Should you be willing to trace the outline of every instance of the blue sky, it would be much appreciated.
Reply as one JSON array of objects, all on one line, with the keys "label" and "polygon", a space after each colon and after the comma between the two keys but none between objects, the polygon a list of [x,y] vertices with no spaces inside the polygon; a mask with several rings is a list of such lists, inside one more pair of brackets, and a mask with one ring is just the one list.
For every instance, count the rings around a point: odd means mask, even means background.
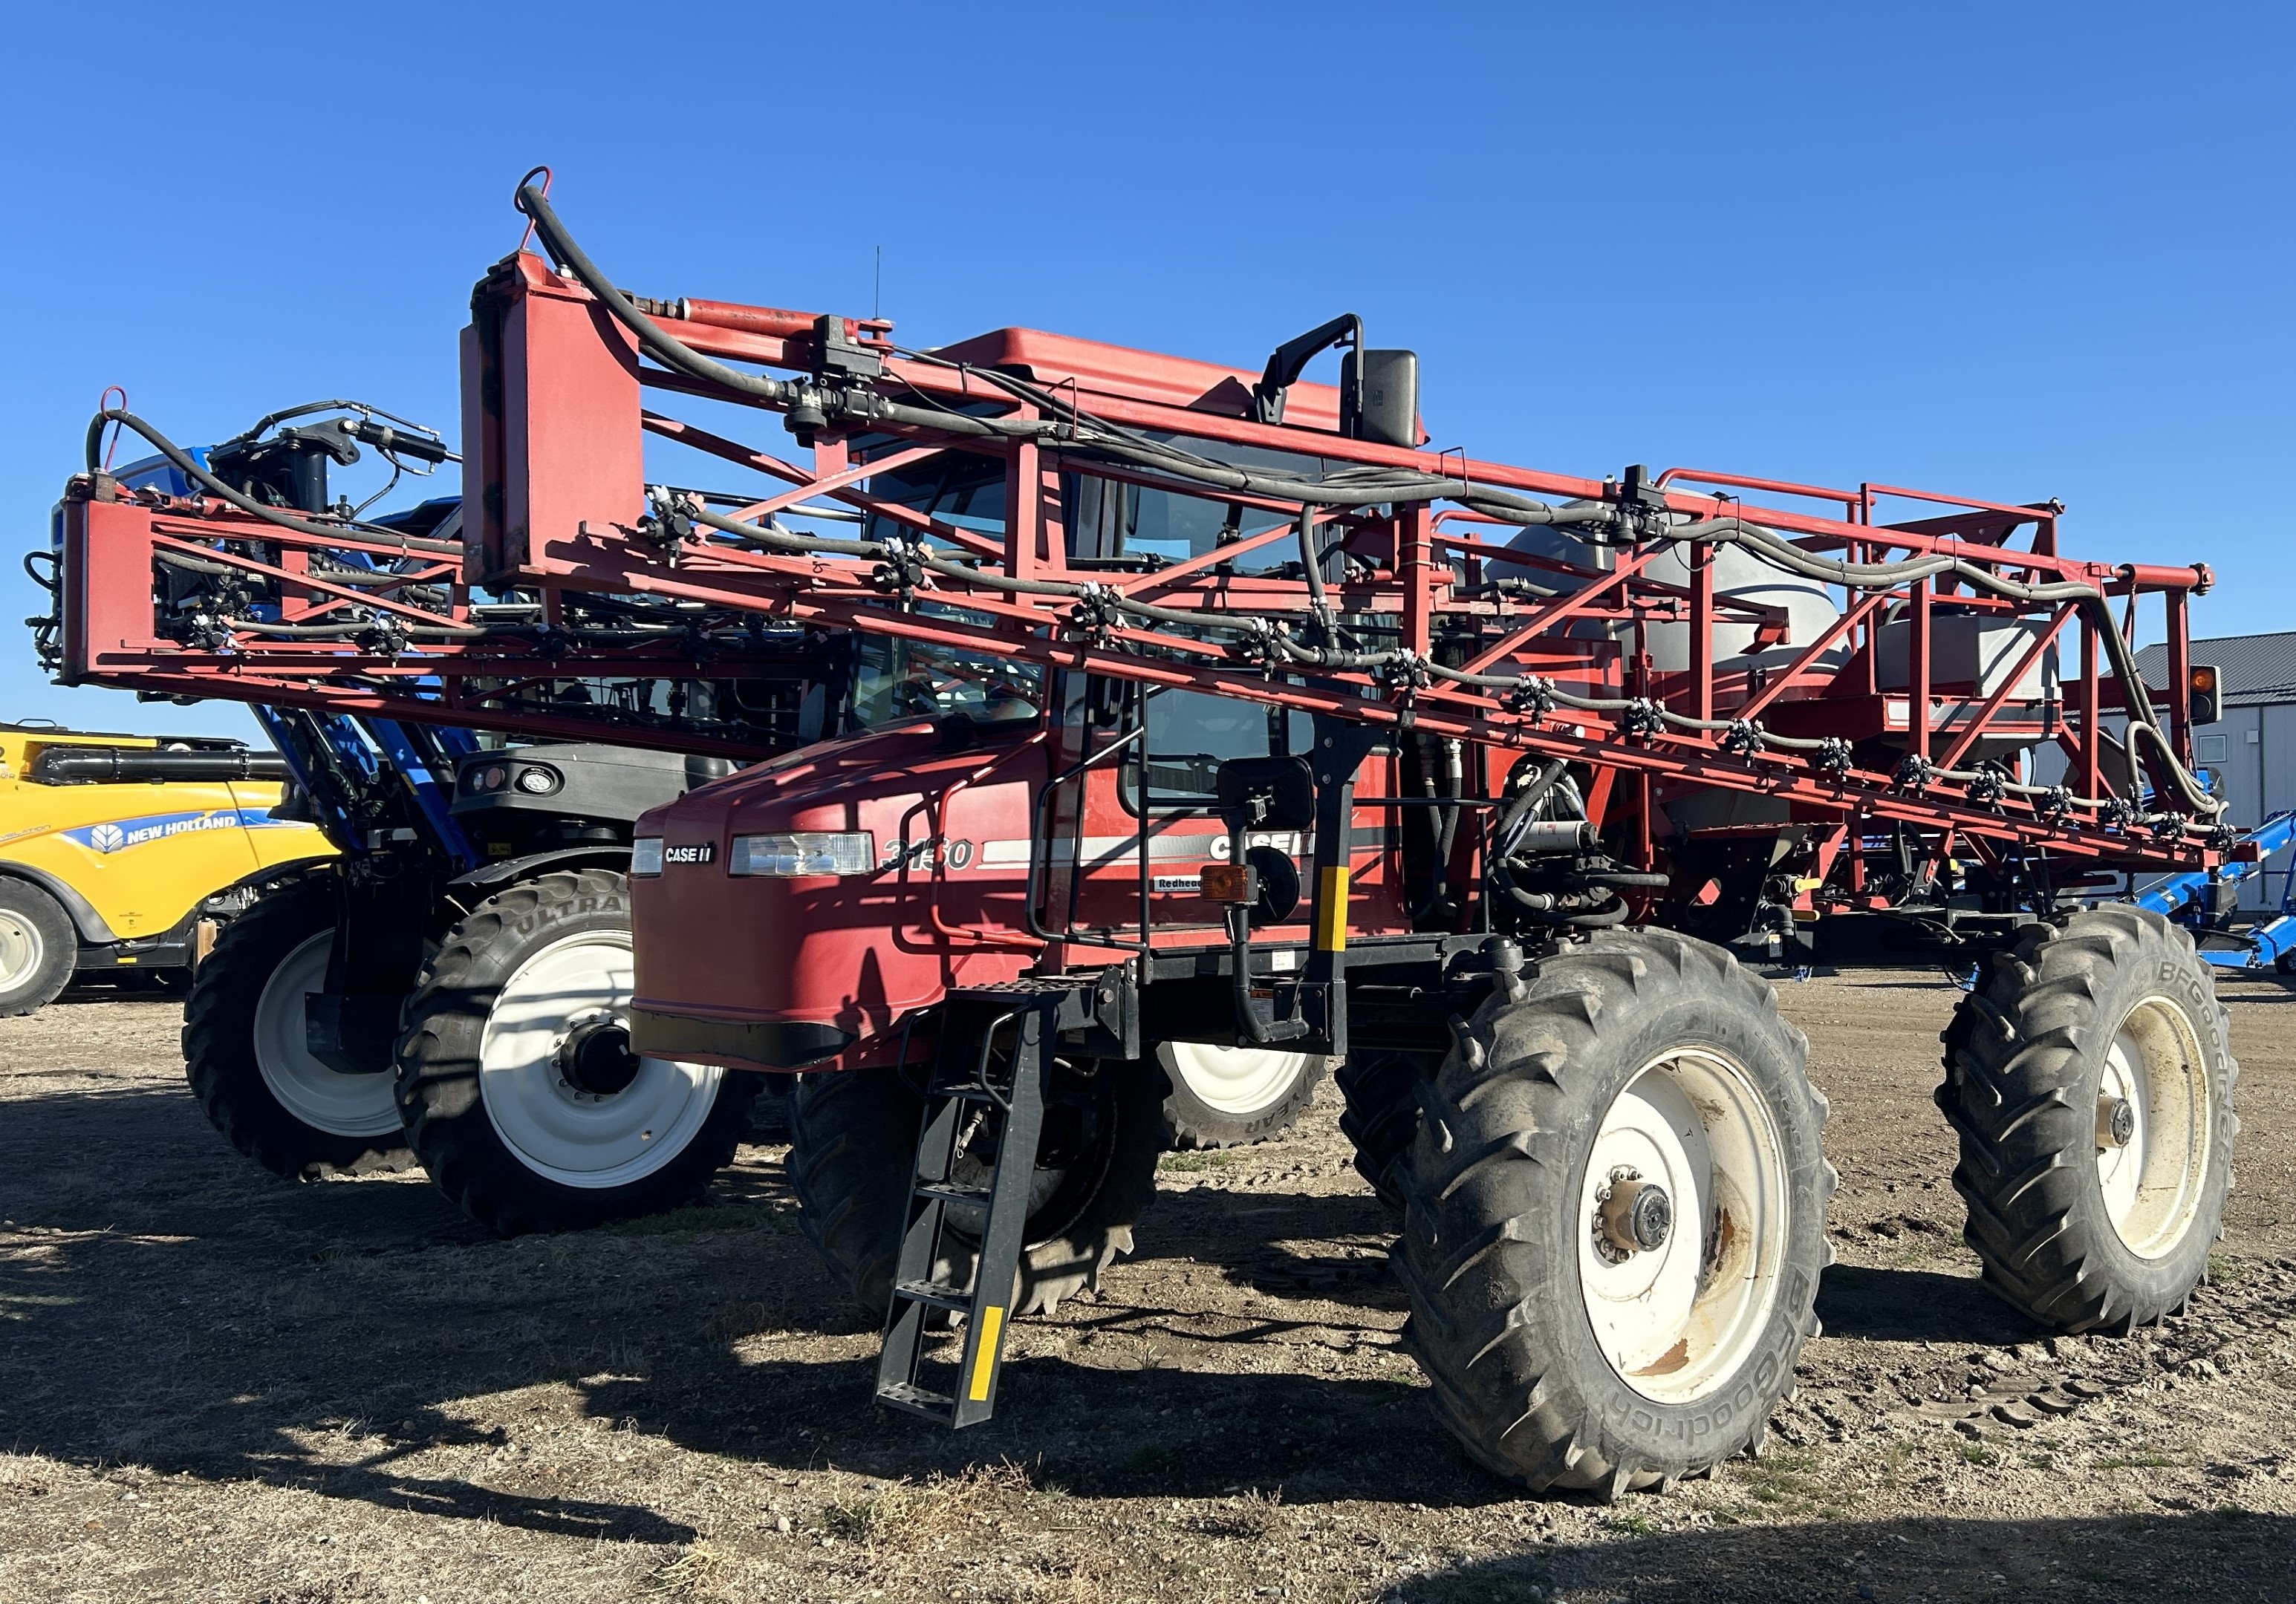
[{"label": "blue sky", "polygon": [[[508,194],[529,164],[554,163],[562,212],[620,282],[643,291],[865,313],[882,246],[884,307],[906,343],[939,343],[1014,322],[1256,366],[1279,340],[1347,309],[1364,315],[1373,340],[1422,351],[1424,413],[1439,444],[1562,471],[1681,463],[1826,483],[1896,482],[2007,500],[2063,499],[2067,549],[2106,560],[2212,563],[2224,582],[2195,613],[2202,634],[2287,628],[2291,344],[2291,10],[2260,6],[1021,6],[428,8],[25,7],[6,26],[12,71],[0,103],[0,284],[14,322],[0,387],[0,506],[30,550],[106,384],[182,441],[218,438],[278,405],[355,396],[455,430],[455,340],[473,279],[519,238]],[[0,581],[0,714],[113,728],[247,731],[237,708],[139,708],[123,695],[49,687],[15,623],[42,603],[9,557]]]}]

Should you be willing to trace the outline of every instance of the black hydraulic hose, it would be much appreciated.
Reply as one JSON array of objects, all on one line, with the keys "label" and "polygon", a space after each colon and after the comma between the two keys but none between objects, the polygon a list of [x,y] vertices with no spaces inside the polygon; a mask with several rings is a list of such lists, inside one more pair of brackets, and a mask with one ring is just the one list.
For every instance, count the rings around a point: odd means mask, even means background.
[{"label": "black hydraulic hose", "polygon": [[[301,625],[291,625],[231,617],[221,621],[228,627],[266,637],[288,639],[354,639],[383,626],[371,622]],[[498,633],[488,626],[459,625],[445,619],[428,624],[413,623],[391,616],[391,622],[411,639],[465,639]]]},{"label": "black hydraulic hose", "polygon": [[1609,907],[1593,912],[1572,915],[1564,921],[1570,926],[1581,929],[1594,929],[1612,927],[1626,922],[1629,913],[1628,905],[1621,899],[1614,899]]},{"label": "black hydraulic hose", "polygon": [[1233,616],[1167,609],[1136,602],[1103,585],[1021,579],[953,561],[921,545],[801,535],[764,525],[734,520],[690,504],[685,511],[693,520],[761,546],[793,555],[833,554],[890,563],[914,561],[926,570],[962,584],[1009,593],[1059,596],[1082,602],[1100,602],[1142,619],[1191,627],[1236,630],[1241,626]]},{"label": "black hydraulic hose", "polygon": [[463,557],[461,544],[424,539],[372,526],[315,521],[254,501],[205,469],[179,446],[140,417],[121,409],[108,408],[99,411],[90,421],[86,442],[86,471],[92,474],[102,472],[102,436],[106,425],[117,423],[140,435],[181,471],[211,495],[250,515],[296,532],[337,540],[351,538],[393,544],[404,550]]},{"label": "black hydraulic hose", "polygon": [[[1213,462],[1112,428],[1045,394],[1041,401],[1068,421],[987,419],[942,409],[916,408],[867,393],[845,398],[855,415],[907,426],[996,437],[1050,440],[1218,487],[1323,505],[1372,506],[1399,501],[1452,500],[1513,523],[1537,524],[1613,521],[1616,514],[1607,507],[1562,509],[1468,481],[1406,469],[1379,468],[1334,475],[1322,482],[1259,473]],[[714,360],[679,340],[637,307],[584,252],[538,188],[529,184],[516,192],[517,208],[533,220],[547,250],[661,362],[676,370],[774,405],[787,405],[804,387],[795,382],[759,378]]]},{"label": "black hydraulic hose", "polygon": [[1490,882],[1515,910],[1540,923],[1597,928],[1623,921],[1628,913],[1627,904],[1613,892],[1606,889],[1597,893],[1572,891],[1530,892],[1517,885],[1505,864],[1495,863],[1489,873]]},{"label": "black hydraulic hose", "polygon": [[776,405],[786,402],[798,387],[786,381],[762,379],[715,361],[677,340],[644,313],[603,274],[572,238],[539,188],[527,184],[517,192],[514,204],[534,222],[537,231],[554,261],[571,270],[581,284],[607,307],[612,315],[636,334],[642,345],[666,365]]},{"label": "black hydraulic hose", "polygon": [[[351,588],[390,589],[419,585],[437,589],[437,576],[414,576],[376,570],[314,567],[308,577],[313,580]],[[167,566],[209,577],[268,577],[229,564],[196,558],[184,552],[162,550],[153,553],[156,561]]]},{"label": "black hydraulic hose", "polygon": [[[1443,499],[1513,524],[1621,526],[1620,511],[1605,503],[1560,508],[1460,479],[1381,465],[1343,470],[1317,481],[1252,471],[1209,460],[1113,427],[1012,377],[968,368],[1062,421],[980,418],[950,410],[908,406],[865,391],[832,398],[849,415],[948,432],[1049,441],[1070,451],[1146,468],[1201,486],[1315,506],[1359,507]],[[2124,688],[2144,683],[2097,587],[2072,581],[2026,586],[1947,552],[1887,565],[1817,558],[1759,525],[1729,516],[1653,531],[1648,538],[1737,544],[1784,571],[1856,589],[1881,589],[1947,573],[1997,595],[2038,604],[2070,601],[2104,612],[2101,634]],[[534,221],[547,250],[665,364],[775,405],[786,405],[804,386],[758,378],[710,359],[675,339],[636,307],[578,247],[539,189],[529,184],[517,191],[516,206]],[[1215,616],[1151,610],[1107,590],[1021,580],[983,572],[925,554],[922,566],[968,584],[1019,593],[1050,593],[1099,600],[1136,616],[1258,634],[1290,661],[1365,671],[1398,663],[1398,653],[1348,653],[1300,646],[1259,626]],[[2217,817],[2226,805],[2209,795],[2177,759],[2152,715],[2148,694],[2127,696],[2132,732],[2141,728],[2185,804],[2198,815]],[[1736,732],[1736,721],[1690,719],[1652,701],[1577,697],[1538,682],[1555,704],[1588,711],[1626,712],[1639,707],[1659,725],[1707,732]],[[876,543],[837,543],[784,535],[697,512],[701,521],[789,552],[840,551],[890,561],[896,553]],[[1526,690],[1528,679],[1465,674],[1422,662],[1431,674],[1454,683],[1501,691]],[[1747,726],[1759,743],[1813,752],[1828,742],[1777,736]],[[2047,796],[2047,790],[2007,782],[2004,790],[2022,796]],[[1976,772],[1942,771],[1934,776],[1967,783]],[[1321,576],[1309,576],[1311,595]]]},{"label": "black hydraulic hose", "polygon": [[1665,531],[1666,538],[1690,541],[1731,540],[1788,572],[1849,588],[1877,589],[1944,574],[2004,599],[2038,604],[2071,602],[2079,605],[2103,642],[2122,690],[2132,731],[2142,729],[2185,803],[2196,813],[2213,816],[2223,812],[2226,803],[2209,795],[2177,757],[2152,710],[2149,692],[2102,588],[2078,580],[2024,585],[1948,552],[1890,564],[1859,564],[1816,557],[1759,525],[1732,517],[1710,520]]}]

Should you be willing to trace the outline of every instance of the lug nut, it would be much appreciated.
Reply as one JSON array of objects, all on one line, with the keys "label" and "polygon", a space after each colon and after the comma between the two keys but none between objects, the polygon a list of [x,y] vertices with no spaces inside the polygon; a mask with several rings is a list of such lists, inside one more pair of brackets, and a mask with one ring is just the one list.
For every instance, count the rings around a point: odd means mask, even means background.
[{"label": "lug nut", "polygon": [[1621,1256],[1662,1248],[1670,1234],[1672,1221],[1671,1201],[1661,1187],[1632,1177],[1616,1180],[1600,1206],[1602,1230],[1606,1240]]},{"label": "lug nut", "polygon": [[2127,1100],[2108,1095],[2101,1097],[2098,1103],[2096,1125],[2096,1142],[2100,1150],[2125,1148],[2133,1141],[2136,1132],[2136,1111],[2133,1103]]}]

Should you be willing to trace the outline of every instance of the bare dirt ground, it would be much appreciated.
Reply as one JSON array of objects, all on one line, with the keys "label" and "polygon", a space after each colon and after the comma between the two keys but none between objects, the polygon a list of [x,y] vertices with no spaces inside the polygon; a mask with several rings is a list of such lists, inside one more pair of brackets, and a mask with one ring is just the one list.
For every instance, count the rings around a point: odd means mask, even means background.
[{"label": "bare dirt ground", "polygon": [[2128,1340],[2046,1338],[1988,1297],[1962,1244],[1945,1126],[1928,1101],[1951,987],[1907,977],[1784,986],[1834,1111],[1828,1148],[1842,1174],[1817,1340],[1766,1457],[1614,1506],[1523,1497],[1473,1467],[1430,1420],[1421,1380],[1395,1345],[1403,1317],[1379,1207],[1354,1175],[1326,1098],[1291,1138],[1235,1153],[1168,1157],[1160,1200],[1100,1297],[1016,1328],[998,1422],[956,1438],[868,1405],[875,1332],[844,1309],[796,1227],[774,1146],[750,1147],[705,1208],[578,1237],[493,1241],[463,1222],[418,1174],[294,1187],[256,1174],[209,1132],[183,1086],[172,1002],[70,1001],[0,1031],[0,1598],[297,1604],[542,1600],[1915,1600],[2296,1597],[2296,991],[2267,979],[2229,981],[2245,1131],[2219,1273],[2185,1315]]}]

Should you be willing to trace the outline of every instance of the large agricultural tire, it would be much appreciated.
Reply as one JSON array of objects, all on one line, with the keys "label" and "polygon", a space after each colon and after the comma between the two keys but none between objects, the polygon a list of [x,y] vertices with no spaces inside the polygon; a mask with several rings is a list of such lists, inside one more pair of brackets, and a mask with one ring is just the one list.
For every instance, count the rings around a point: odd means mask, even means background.
[{"label": "large agricultural tire", "polygon": [[2027,929],[2013,952],[1995,955],[1988,977],[1962,1002],[1944,1035],[1946,1076],[1936,1099],[1961,1139],[1954,1180],[1969,1209],[1964,1238],[1981,1258],[1986,1282],[2015,1309],[2060,1331],[2127,1331],[2178,1307],[2205,1277],[2232,1177],[2236,1065],[2227,1047],[2227,1017],[2187,932],[2155,913],[2111,904]]},{"label": "large agricultural tire", "polygon": [[1156,1055],[1170,1085],[1162,1110],[1168,1142],[1175,1149],[1219,1149],[1243,1145],[1272,1138],[1292,1125],[1311,1103],[1328,1064],[1323,1055],[1169,1042],[1159,1045]]},{"label": "large agricultural tire", "polygon": [[325,877],[309,877],[272,888],[227,925],[193,981],[181,1041],[191,1087],[203,1112],[236,1150],[274,1174],[292,1180],[316,1180],[332,1174],[398,1171],[412,1165],[387,1074],[346,1075],[313,1058],[305,1043],[305,995],[323,989],[338,906],[334,885]]},{"label": "large agricultural tire", "polygon": [[1440,1061],[1439,1055],[1397,1051],[1351,1051],[1333,1077],[1344,1101],[1339,1124],[1353,1147],[1355,1168],[1373,1186],[1382,1202],[1399,1219],[1405,1208],[1399,1176],[1419,1125],[1421,1086],[1432,1079]]},{"label": "large agricultural tire", "polygon": [[543,875],[488,897],[446,936],[406,1006],[398,1052],[397,1097],[410,1143],[434,1182],[473,1219],[503,1235],[574,1230],[657,1213],[698,1199],[746,1135],[760,1076],[629,1054],[627,1011],[633,984],[627,881],[619,872],[590,869]]},{"label": "large agricultural tire", "polygon": [[33,1014],[60,994],[73,977],[78,959],[78,936],[68,914],[53,897],[34,884],[11,877],[0,877],[0,1018]]},{"label": "large agricultural tire", "polygon": [[[914,1082],[895,1067],[800,1076],[790,1101],[791,1146],[786,1165],[803,1229],[863,1313],[874,1321],[886,1316],[907,1208],[924,1102]],[[1037,1175],[1055,1178],[1028,1228],[1011,1313],[1015,1316],[1051,1311],[1062,1300],[1097,1285],[1108,1263],[1132,1249],[1134,1227],[1154,1197],[1156,1165],[1165,1142],[1160,1111],[1167,1084],[1155,1066],[1110,1063],[1091,1078],[1103,1087],[1096,1133],[1083,1153],[1062,1171],[1038,1170]],[[953,1220],[933,1278],[946,1285],[970,1285],[978,1238]]]},{"label": "large agricultural tire", "polygon": [[1820,1149],[1825,1103],[1806,1077],[1806,1039],[1777,1013],[1774,990],[1718,948],[1669,931],[1606,931],[1538,964],[1510,997],[1504,987],[1456,1031],[1456,1044],[1423,1094],[1423,1117],[1402,1176],[1408,1217],[1394,1256],[1412,1307],[1405,1338],[1431,1381],[1436,1414],[1486,1467],[1535,1489],[1578,1489],[1606,1499],[1701,1471],[1742,1451],[1759,1451],[1768,1413],[1792,1389],[1796,1358],[1818,1327],[1813,1307],[1827,1250],[1824,1212],[1836,1180]]}]

